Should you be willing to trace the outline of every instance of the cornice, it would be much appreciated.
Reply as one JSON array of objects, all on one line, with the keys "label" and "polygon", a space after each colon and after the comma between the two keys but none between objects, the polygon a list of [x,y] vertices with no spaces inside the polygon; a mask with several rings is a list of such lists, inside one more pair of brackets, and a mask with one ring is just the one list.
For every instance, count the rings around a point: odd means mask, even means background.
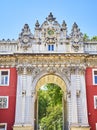
[{"label": "cornice", "polygon": [[15,54],[11,55],[0,55],[0,66],[11,66],[9,67],[21,65],[24,66],[40,66],[42,67],[49,66],[47,67],[51,66],[68,67],[66,66],[71,67],[83,66],[88,67],[97,66],[97,55],[81,54],[56,54],[58,55],[54,54],[43,54],[39,55],[31,54],[22,55],[24,54],[17,55],[19,54]]}]

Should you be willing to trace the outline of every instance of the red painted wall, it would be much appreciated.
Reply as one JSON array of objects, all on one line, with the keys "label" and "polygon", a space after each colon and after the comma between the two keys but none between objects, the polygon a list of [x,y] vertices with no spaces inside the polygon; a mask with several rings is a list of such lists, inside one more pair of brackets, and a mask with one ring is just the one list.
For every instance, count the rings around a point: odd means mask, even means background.
[{"label": "red painted wall", "polygon": [[12,130],[12,127],[14,123],[15,117],[15,111],[16,97],[16,88],[17,84],[16,86],[17,82],[17,75],[16,68],[10,68],[10,75],[9,86],[0,86],[0,96],[9,96],[9,100],[8,109],[0,109],[0,123],[7,123],[7,130]]},{"label": "red painted wall", "polygon": [[97,116],[97,109],[94,109],[94,95],[97,95],[97,85],[93,85],[93,84],[92,69],[94,68],[87,68],[86,71],[86,88],[87,98],[88,112],[88,116],[89,124],[91,128],[91,130],[96,130]]}]

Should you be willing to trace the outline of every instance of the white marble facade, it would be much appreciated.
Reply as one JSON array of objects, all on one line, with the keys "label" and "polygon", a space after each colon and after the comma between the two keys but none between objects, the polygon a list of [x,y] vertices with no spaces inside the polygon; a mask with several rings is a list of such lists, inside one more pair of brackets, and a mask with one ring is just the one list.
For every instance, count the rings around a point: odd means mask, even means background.
[{"label": "white marble facade", "polygon": [[[91,63],[89,60],[87,64],[85,63],[84,61],[85,57],[90,54],[95,54],[97,51],[97,46],[96,42],[84,42],[83,40],[83,36],[79,29],[77,24],[75,23],[73,24],[71,33],[69,36],[67,33],[67,26],[64,20],[61,26],[58,22],[53,16],[51,12],[49,15],[43,23],[41,26],[37,20],[35,26],[34,34],[32,34],[28,24],[25,24],[17,40],[4,40],[4,39],[0,41],[0,55],[3,56],[1,55],[7,56],[5,55],[14,56],[13,61],[11,65],[9,66],[15,66],[17,69],[17,92],[16,109],[15,122],[14,126],[35,126],[35,112],[36,90],[36,85],[40,78],[51,73],[58,76],[63,80],[66,85],[66,98],[68,115],[67,116],[68,127],[67,129],[69,130],[71,126],[88,126],[87,106],[86,97],[85,71],[87,65]],[[2,63],[1,66],[4,66],[4,63]],[[57,85],[57,80],[56,83]]]},{"label": "white marble facade", "polygon": [[67,33],[67,25],[64,20],[62,24],[62,25],[58,23],[59,22],[55,20],[57,19],[53,17],[52,13],[50,13],[50,14],[46,19],[40,27],[40,25],[37,19],[35,26],[34,33],[35,34],[32,34],[28,24],[25,24],[23,28],[21,33],[20,34],[18,39],[16,40],[9,40],[11,39],[6,40],[4,39],[0,40],[0,54],[4,54],[25,53],[36,54],[44,53],[42,54],[49,53],[65,53],[63,54],[70,53],[91,53],[93,54],[97,52],[97,42],[93,42],[89,41],[90,42],[84,42],[83,39],[83,35],[80,31],[77,24],[75,23],[73,24],[72,29],[70,34]]}]

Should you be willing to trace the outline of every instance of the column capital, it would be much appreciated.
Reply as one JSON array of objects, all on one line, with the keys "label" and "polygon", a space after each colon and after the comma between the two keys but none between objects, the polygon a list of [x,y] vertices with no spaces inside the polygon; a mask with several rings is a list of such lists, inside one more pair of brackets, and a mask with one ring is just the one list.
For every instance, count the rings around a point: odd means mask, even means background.
[{"label": "column capital", "polygon": [[18,74],[23,74],[23,70],[24,70],[23,66],[19,66],[17,67],[16,67]]},{"label": "column capital", "polygon": [[70,69],[70,73],[73,74],[84,74],[86,69],[86,67],[84,66],[71,66]]}]

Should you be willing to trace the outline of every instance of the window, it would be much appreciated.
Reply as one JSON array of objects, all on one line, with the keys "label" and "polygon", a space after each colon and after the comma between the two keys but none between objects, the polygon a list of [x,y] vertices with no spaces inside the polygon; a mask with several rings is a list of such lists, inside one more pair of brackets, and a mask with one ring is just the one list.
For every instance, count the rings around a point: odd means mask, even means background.
[{"label": "window", "polygon": [[0,123],[0,130],[6,130],[7,126],[7,124],[5,123]]},{"label": "window", "polygon": [[50,44],[52,45],[48,45],[48,51],[54,51],[54,45]]},{"label": "window", "polygon": [[97,96],[94,96],[94,109],[97,109]]},{"label": "window", "polygon": [[0,96],[0,109],[4,109],[8,108],[8,96]]},{"label": "window", "polygon": [[8,86],[9,84],[9,70],[0,70],[0,85],[3,86]]}]

